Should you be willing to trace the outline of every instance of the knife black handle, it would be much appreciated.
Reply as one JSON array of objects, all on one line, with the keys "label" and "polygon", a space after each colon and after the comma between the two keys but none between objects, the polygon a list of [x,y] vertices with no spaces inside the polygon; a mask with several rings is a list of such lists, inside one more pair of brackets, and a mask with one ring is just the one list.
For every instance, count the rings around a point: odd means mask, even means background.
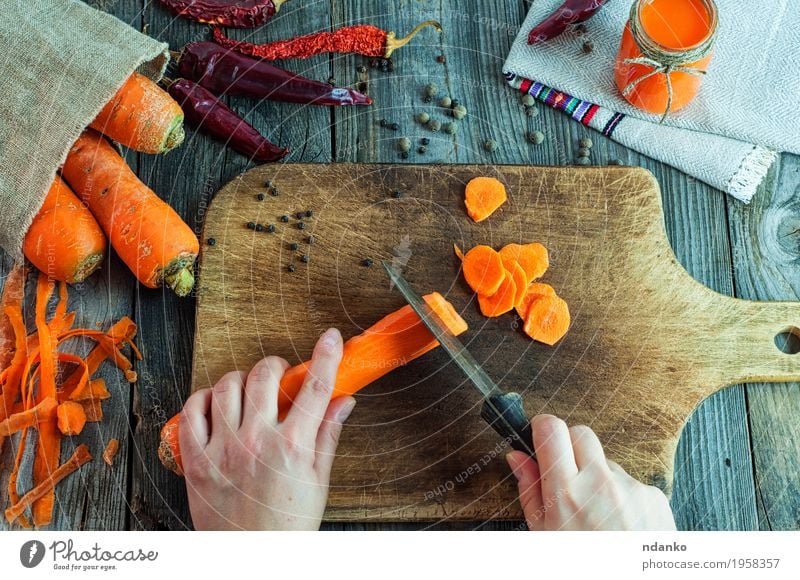
[{"label": "knife black handle", "polygon": [[522,398],[516,391],[492,396],[484,401],[481,412],[481,416],[503,439],[508,440],[514,449],[525,452],[535,459],[532,440],[532,432],[530,422],[524,411]]}]

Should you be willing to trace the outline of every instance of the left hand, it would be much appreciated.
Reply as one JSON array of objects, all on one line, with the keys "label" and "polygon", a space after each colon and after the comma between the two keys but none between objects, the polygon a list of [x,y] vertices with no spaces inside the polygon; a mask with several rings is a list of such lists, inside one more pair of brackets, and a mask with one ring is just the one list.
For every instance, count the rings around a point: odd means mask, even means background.
[{"label": "left hand", "polygon": [[280,381],[289,364],[279,357],[268,357],[260,361],[249,373],[237,372],[227,373],[213,388],[201,390],[191,396],[184,407],[179,434],[191,514],[196,529],[217,530],[315,530],[319,528],[327,499],[330,473],[343,423],[356,403],[351,396],[330,401],[342,355],[342,337],[336,329],[329,329],[320,339],[315,348],[305,381],[284,421],[279,422],[277,401]]}]

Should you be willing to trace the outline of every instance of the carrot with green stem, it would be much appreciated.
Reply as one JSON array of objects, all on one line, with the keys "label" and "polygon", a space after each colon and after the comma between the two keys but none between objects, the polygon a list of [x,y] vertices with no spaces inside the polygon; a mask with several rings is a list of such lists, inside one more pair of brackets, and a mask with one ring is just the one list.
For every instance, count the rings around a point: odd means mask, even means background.
[{"label": "carrot with green stem", "polygon": [[125,146],[140,152],[149,153],[165,153],[179,146],[186,136],[183,125],[184,115],[180,106],[170,95],[153,81],[145,76],[134,72],[104,107],[89,126]]},{"label": "carrot with green stem", "polygon": [[100,266],[104,258],[107,242],[105,235],[91,212],[81,202],[65,182],[57,175],[51,185],[44,202],[28,230],[23,243],[23,253],[38,269],[54,279],[70,283],[82,282]]},{"label": "carrot with green stem", "polygon": [[94,130],[86,130],[70,149],[62,170],[63,175],[80,199],[86,203],[108,236],[115,250],[141,283],[150,288],[157,288],[165,284],[181,296],[186,296],[192,290],[194,283],[193,265],[199,251],[198,239],[190,228],[171,207],[140,181],[109,142]]}]

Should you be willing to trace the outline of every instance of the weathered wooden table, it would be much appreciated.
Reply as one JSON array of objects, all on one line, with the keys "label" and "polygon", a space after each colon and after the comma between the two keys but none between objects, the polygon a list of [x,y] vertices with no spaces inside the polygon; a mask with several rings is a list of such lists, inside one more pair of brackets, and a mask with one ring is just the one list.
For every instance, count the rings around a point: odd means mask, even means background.
[{"label": "weathered wooden table", "polygon": [[[751,205],[744,205],[678,171],[618,145],[541,104],[538,117],[525,118],[516,93],[506,86],[501,75],[502,63],[530,3],[525,0],[463,1],[397,0],[387,4],[353,0],[325,0],[313,3],[296,0],[286,3],[277,17],[261,31],[231,31],[236,38],[275,39],[366,21],[403,35],[422,19],[439,19],[446,32],[440,36],[428,31],[396,55],[394,73],[370,72],[369,91],[376,101],[372,107],[334,109],[232,99],[228,103],[275,142],[292,147],[288,162],[399,162],[395,139],[402,134],[423,136],[412,117],[421,104],[421,88],[430,81],[460,99],[470,111],[455,137],[436,135],[423,156],[412,152],[409,162],[567,165],[573,163],[578,138],[589,135],[594,143],[592,162],[601,165],[613,159],[652,170],[662,186],[667,230],[678,259],[694,277],[722,293],[763,300],[800,300],[800,273],[797,256],[800,245],[800,158],[786,154],[775,164]],[[140,323],[138,342],[145,359],[137,365],[140,381],[131,389],[117,379],[104,424],[81,435],[97,450],[111,436],[122,440],[117,467],[96,466],[62,485],[59,496],[63,501],[55,527],[63,529],[186,529],[190,524],[183,482],[161,467],[155,453],[160,425],[179,409],[190,385],[195,300],[140,287],[116,257],[95,278],[72,291],[72,303],[84,321],[106,321],[127,314]],[[800,529],[800,384],[733,386],[712,396],[699,407],[686,426],[679,447],[672,504],[680,529]],[[149,186],[162,195],[199,233],[206,208],[218,187],[249,167],[245,158],[192,131],[181,149],[163,157],[128,153],[127,160]],[[187,42],[205,38],[211,29],[174,16],[154,0],[91,0],[93,4],[178,49]],[[333,77],[338,84],[354,84],[362,57],[336,56],[285,63],[286,68],[323,80]],[[328,525],[337,529],[453,527],[507,529],[520,527],[514,523],[451,524],[445,521],[422,525]],[[542,130],[547,138],[540,147],[526,143],[525,131]],[[400,123],[399,133],[379,127],[381,117]],[[499,149],[490,155],[480,145],[489,137],[498,141]],[[446,55],[446,63],[436,62],[439,54]]]}]

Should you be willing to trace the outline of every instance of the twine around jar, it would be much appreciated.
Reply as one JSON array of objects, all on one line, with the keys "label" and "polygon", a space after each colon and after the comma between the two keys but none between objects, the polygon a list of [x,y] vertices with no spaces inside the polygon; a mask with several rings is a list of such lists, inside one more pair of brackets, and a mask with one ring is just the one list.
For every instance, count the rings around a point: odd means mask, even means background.
[{"label": "twine around jar", "polygon": [[638,11],[641,1],[633,2],[629,19],[630,32],[634,41],[641,52],[642,56],[622,60],[626,64],[637,64],[651,67],[652,71],[632,81],[623,89],[622,94],[627,97],[634,88],[641,82],[658,74],[664,74],[666,78],[667,92],[667,102],[666,109],[660,120],[659,125],[664,122],[671,110],[673,95],[673,89],[670,74],[674,72],[681,72],[695,76],[705,75],[707,71],[684,65],[702,60],[711,53],[716,37],[716,15],[710,11],[712,29],[708,37],[698,44],[689,48],[676,50],[667,48],[657,43],[644,31]]}]

